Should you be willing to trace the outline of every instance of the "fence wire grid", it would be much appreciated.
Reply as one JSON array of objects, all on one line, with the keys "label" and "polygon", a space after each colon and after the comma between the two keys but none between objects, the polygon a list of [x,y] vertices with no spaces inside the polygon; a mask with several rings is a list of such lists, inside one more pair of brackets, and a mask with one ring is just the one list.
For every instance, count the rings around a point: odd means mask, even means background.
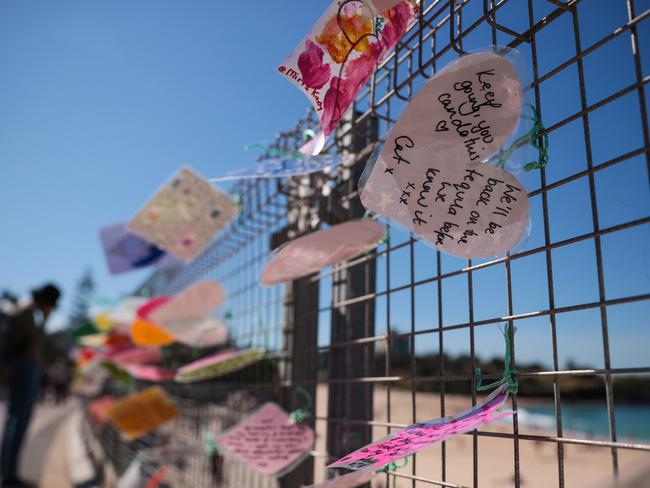
[{"label": "fence wire grid", "polygon": [[[512,419],[434,446],[414,456],[407,467],[379,476],[372,486],[442,487],[515,486],[593,486],[586,471],[604,470],[603,487],[633,475],[633,466],[650,461],[650,443],[619,435],[617,386],[627,378],[649,378],[650,365],[628,355],[627,351],[650,338],[642,329],[650,315],[650,135],[647,107],[649,54],[648,3],[636,0],[424,0],[417,21],[363,89],[326,151],[355,154],[356,163],[330,172],[281,180],[247,180],[232,187],[241,202],[241,214],[194,263],[156,271],[139,290],[146,295],[173,293],[198,280],[215,278],[228,290],[227,321],[234,345],[266,347],[266,366],[219,381],[165,386],[182,400],[183,416],[167,428],[174,437],[198,443],[203,430],[223,431],[264,400],[273,399],[289,410],[303,406],[295,387],[302,386],[315,397],[316,412],[309,421],[317,433],[317,444],[306,460],[290,474],[278,480],[265,479],[232,461],[191,459],[171,477],[181,486],[297,487],[326,479],[327,463],[412,422],[458,412],[478,402],[473,368],[503,351],[498,327],[505,323],[516,326],[513,361],[522,358],[517,377],[522,390],[533,384],[548,390],[555,420],[543,430],[524,426],[519,415],[525,398],[511,397]],[[422,85],[459,54],[495,44],[516,48],[523,54],[531,73],[532,101],[545,124],[550,146],[548,167],[522,176],[530,195],[533,231],[523,248],[501,259],[465,260],[444,255],[389,224],[387,238],[373,252],[291,283],[265,288],[258,285],[259,273],[274,248],[297,236],[364,215],[357,193],[357,180],[370,153]],[[566,396],[581,377],[597,382],[602,393],[591,400],[607,414],[607,435],[586,435],[565,424]],[[302,144],[304,129],[318,129],[313,111],[292,129],[277,136],[275,148],[293,151]],[[586,350],[599,360],[585,367],[579,364]],[[104,432],[102,440],[116,454],[114,435]],[[451,363],[461,354],[470,366],[461,371]],[[134,452],[126,450],[118,470],[123,471]],[[286,96],[300,96],[288,84]],[[485,378],[499,378],[496,366]],[[634,332],[638,339],[627,341],[624,335]],[[500,482],[492,473],[497,465]]]}]

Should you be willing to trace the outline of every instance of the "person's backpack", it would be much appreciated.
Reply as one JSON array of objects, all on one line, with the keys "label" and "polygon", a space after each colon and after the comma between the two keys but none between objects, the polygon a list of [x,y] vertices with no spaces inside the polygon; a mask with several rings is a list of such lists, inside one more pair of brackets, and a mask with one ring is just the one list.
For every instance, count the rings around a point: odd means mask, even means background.
[{"label": "person's backpack", "polygon": [[10,315],[1,310],[0,311],[0,367],[7,367],[11,361],[13,356],[13,333],[12,320]]}]

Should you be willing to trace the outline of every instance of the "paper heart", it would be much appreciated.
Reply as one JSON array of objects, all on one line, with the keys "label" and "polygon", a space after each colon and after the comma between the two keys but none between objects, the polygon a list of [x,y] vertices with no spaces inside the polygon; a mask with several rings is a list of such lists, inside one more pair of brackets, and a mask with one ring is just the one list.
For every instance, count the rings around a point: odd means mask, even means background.
[{"label": "paper heart", "polygon": [[205,281],[194,284],[185,289],[165,303],[151,311],[148,318],[153,322],[164,327],[170,324],[204,319],[223,302],[225,295],[223,288],[220,284],[214,281]]},{"label": "paper heart", "polygon": [[[465,56],[452,63],[427,83],[406,108],[399,121],[387,135],[385,145],[378,149],[364,171],[361,180],[361,200],[366,208],[392,218],[406,226],[422,238],[449,254],[470,258],[480,258],[504,254],[519,242],[528,224],[529,203],[524,187],[513,175],[497,167],[481,163],[502,147],[516,129],[521,108],[521,89],[519,77],[514,66],[507,58],[493,52],[483,52]],[[450,130],[435,130],[444,126]]]}]

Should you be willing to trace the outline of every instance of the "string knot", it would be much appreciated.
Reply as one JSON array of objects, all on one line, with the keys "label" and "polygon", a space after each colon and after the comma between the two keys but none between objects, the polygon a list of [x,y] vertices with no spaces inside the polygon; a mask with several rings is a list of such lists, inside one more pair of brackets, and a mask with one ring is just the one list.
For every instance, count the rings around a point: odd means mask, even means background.
[{"label": "string knot", "polygon": [[[475,369],[476,381],[476,391],[486,391],[506,384],[506,389],[510,394],[518,394],[518,382],[516,378],[517,372],[516,368],[512,367],[511,362],[512,350],[510,328],[510,324],[505,324],[504,328],[501,331],[504,337],[506,345],[506,349],[504,361],[504,371],[501,379],[486,385],[482,385],[481,371],[480,367]],[[512,336],[514,336],[517,327],[512,326]]]}]

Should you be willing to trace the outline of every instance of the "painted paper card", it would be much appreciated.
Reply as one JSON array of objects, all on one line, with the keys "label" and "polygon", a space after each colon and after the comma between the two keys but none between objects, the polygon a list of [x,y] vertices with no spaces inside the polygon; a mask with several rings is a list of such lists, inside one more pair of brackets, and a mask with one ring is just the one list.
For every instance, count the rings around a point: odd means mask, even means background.
[{"label": "painted paper card", "polygon": [[162,346],[169,345],[175,342],[175,338],[162,327],[152,322],[150,316],[157,308],[169,302],[172,297],[162,296],[158,296],[144,303],[138,310],[135,319],[131,328],[131,336],[132,340],[136,345],[143,346]]},{"label": "painted paper card", "polygon": [[155,382],[164,382],[173,381],[175,377],[175,371],[168,368],[144,364],[130,364],[125,366],[129,374],[134,378],[142,381]]},{"label": "painted paper card", "polygon": [[262,271],[260,279],[260,284],[268,286],[304,277],[321,269],[352,258],[370,250],[377,246],[384,235],[384,227],[374,220],[353,220],[311,233],[295,239],[278,249]]},{"label": "painted paper card", "polygon": [[127,325],[130,326],[136,318],[138,309],[149,300],[144,297],[131,296],[123,299],[116,308],[109,312],[108,318],[115,324]]},{"label": "painted paper card", "polygon": [[174,337],[176,341],[192,347],[202,348],[215,346],[224,343],[227,339],[227,329],[223,323],[209,315],[224,301],[225,292],[222,286],[215,281],[208,280],[194,284],[159,305],[153,307],[146,316],[148,321],[158,325]]},{"label": "painted paper card", "polygon": [[219,377],[242,369],[258,361],[264,356],[264,351],[257,349],[239,350],[228,350],[215,355],[200,359],[182,367],[177,370],[176,381],[185,383],[190,382],[202,381]]},{"label": "painted paper card", "polygon": [[[320,120],[323,134],[314,138],[316,145],[322,148],[324,136],[329,136],[352,104],[356,95],[372,76],[378,63],[397,44],[417,15],[417,6],[406,0],[394,3],[391,9],[375,12],[373,3],[366,0],[333,1],[311,30],[278,69],[281,74],[303,91],[313,105]],[[319,153],[319,149],[310,152]]]},{"label": "painted paper card", "polygon": [[110,420],[107,412],[107,408],[115,402],[115,398],[109,394],[91,402],[88,408],[89,414],[91,419],[95,424],[100,426],[106,424]]},{"label": "painted paper card", "polygon": [[121,367],[125,367],[132,364],[150,364],[159,363],[162,358],[160,349],[156,347],[131,347],[131,348],[114,353],[108,354],[106,357]]},{"label": "painted paper card", "polygon": [[346,164],[352,162],[355,156],[350,155],[329,155],[307,156],[299,152],[293,155],[287,155],[262,159],[253,166],[245,169],[227,173],[222,177],[211,179],[212,182],[243,179],[282,178],[309,174],[325,170],[329,170],[334,168],[341,164]]},{"label": "painted paper card", "polygon": [[417,452],[422,449],[433,444],[476,429],[481,426],[500,419],[511,414],[511,412],[496,412],[505,402],[508,396],[505,385],[490,394],[485,401],[458,415],[414,424],[391,434],[352,453],[329,465],[328,468],[344,468],[356,470],[369,469],[378,469],[392,462],[398,461]]},{"label": "painted paper card", "polygon": [[377,474],[377,472],[371,469],[367,470],[354,471],[320,483],[309,486],[308,488],[355,488],[360,486],[373,480]]},{"label": "painted paper card", "polygon": [[216,281],[206,280],[192,285],[186,288],[176,295],[170,298],[159,305],[154,306],[149,310],[145,311],[146,317],[155,323],[165,326],[170,323],[190,321],[205,318],[222,303],[225,297],[225,292],[222,286]]},{"label": "painted paper card", "polygon": [[216,188],[189,168],[183,168],[158,192],[131,221],[127,226],[130,231],[150,241],[188,263],[196,258],[213,237],[237,215],[238,207],[231,197]]},{"label": "painted paper card", "polygon": [[386,136],[386,143],[377,150],[367,165],[360,183],[360,195],[363,205],[369,210],[391,218],[406,226],[424,240],[452,255],[470,258],[481,258],[503,255],[521,241],[528,229],[529,204],[526,190],[516,177],[501,168],[483,162],[501,148],[516,130],[520,115],[522,95],[520,80],[516,67],[508,58],[495,52],[480,52],[464,56],[449,65],[428,82],[405,109],[399,121]]},{"label": "painted paper card", "polygon": [[100,238],[111,274],[118,274],[155,265],[162,266],[177,261],[171,256],[154,244],[128,231],[125,224],[118,224],[100,229]]},{"label": "painted paper card", "polygon": [[313,445],[315,436],[313,430],[307,425],[290,423],[290,416],[276,404],[269,402],[231,429],[216,437],[216,442],[220,450],[241,461],[266,476],[279,476],[303,459],[309,452]]},{"label": "painted paper card", "polygon": [[152,387],[117,401],[106,409],[110,419],[120,431],[127,440],[134,440],[152,431],[176,417],[179,413],[178,409],[168,398],[164,391],[157,387]]}]

